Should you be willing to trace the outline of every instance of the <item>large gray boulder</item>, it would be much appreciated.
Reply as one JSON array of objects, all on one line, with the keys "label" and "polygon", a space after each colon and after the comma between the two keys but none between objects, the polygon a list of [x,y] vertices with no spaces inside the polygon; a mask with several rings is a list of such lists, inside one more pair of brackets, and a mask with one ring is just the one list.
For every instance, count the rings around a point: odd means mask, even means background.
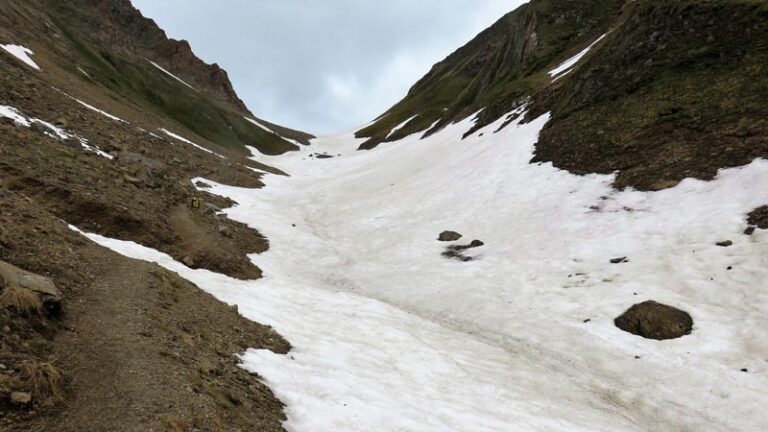
[{"label": "large gray boulder", "polygon": [[62,299],[62,295],[51,279],[21,269],[6,262],[0,261],[0,290],[10,287],[22,288],[33,292],[39,296],[43,303],[49,311],[60,310]]}]

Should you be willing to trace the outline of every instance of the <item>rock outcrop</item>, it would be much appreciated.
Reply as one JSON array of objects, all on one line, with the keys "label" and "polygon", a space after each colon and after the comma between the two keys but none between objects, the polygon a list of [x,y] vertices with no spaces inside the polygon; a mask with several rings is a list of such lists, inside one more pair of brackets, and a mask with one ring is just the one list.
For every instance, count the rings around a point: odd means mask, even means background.
[{"label": "rock outcrop", "polygon": [[76,18],[68,21],[86,29],[95,42],[153,61],[198,89],[206,92],[211,96],[228,104],[235,109],[249,116],[253,116],[235,91],[226,71],[217,64],[207,64],[196,56],[187,41],[170,39],[162,29],[151,19],[145,17],[131,4],[130,0],[72,0],[65,2],[56,1],[55,5],[62,14]]}]

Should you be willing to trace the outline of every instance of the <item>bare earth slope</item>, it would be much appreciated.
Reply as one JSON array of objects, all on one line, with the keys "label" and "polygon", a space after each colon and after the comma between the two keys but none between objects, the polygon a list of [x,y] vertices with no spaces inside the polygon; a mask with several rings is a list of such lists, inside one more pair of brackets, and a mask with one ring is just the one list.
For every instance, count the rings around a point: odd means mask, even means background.
[{"label": "bare earth slope", "polygon": [[[61,309],[37,308],[38,295],[0,280],[0,431],[109,431],[190,430],[223,431],[282,430],[282,405],[258,379],[239,368],[235,355],[253,347],[285,353],[291,346],[269,327],[255,324],[195,286],[155,266],[126,259],[97,246],[70,230],[68,225],[157,248],[193,267],[219,272],[240,279],[257,279],[263,274],[246,255],[266,251],[270,243],[256,231],[230,219],[220,211],[234,203],[197,190],[190,180],[201,175],[229,184],[260,188],[263,173],[283,174],[279,170],[250,160],[245,145],[272,154],[300,148],[293,140],[305,140],[310,136],[272,125],[272,134],[246,120],[252,116],[231,90],[225,71],[197,60],[185,43],[171,41],[150,21],[139,17],[128,1],[58,2],[0,0],[0,45],[19,48],[0,49],[0,261],[51,279],[61,293]],[[152,59],[168,72],[162,71],[147,60]],[[29,62],[18,55],[28,51]]]}]

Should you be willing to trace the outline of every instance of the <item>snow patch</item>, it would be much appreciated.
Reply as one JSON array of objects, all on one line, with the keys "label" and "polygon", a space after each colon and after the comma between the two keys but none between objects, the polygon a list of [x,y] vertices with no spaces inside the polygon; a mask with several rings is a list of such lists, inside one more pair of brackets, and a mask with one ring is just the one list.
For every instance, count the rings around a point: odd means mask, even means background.
[{"label": "snow patch", "polygon": [[129,123],[121,118],[115,116],[95,107],[80,100],[76,98],[72,97],[74,100],[86,108],[90,110],[98,113],[114,121],[125,123]]},{"label": "snow patch", "polygon": [[164,73],[193,90],[198,91],[197,89],[180,78],[176,76],[158,64],[150,60],[148,60],[152,65]]},{"label": "snow patch", "polygon": [[243,117],[244,119],[262,129],[270,133],[275,134],[277,134],[276,133],[264,125],[257,121],[251,118],[247,117]]},{"label": "snow patch", "polygon": [[394,128],[390,132],[385,139],[388,139],[397,132],[406,126],[413,120],[418,117],[419,117],[419,114],[417,114],[398,125]]},{"label": "snow patch", "polygon": [[34,62],[30,56],[35,53],[30,49],[20,45],[10,44],[5,45],[0,45],[0,49],[1,48],[32,68],[38,71],[42,69]]},{"label": "snow patch", "polygon": [[549,75],[554,78],[554,82],[570,73],[578,62],[585,56],[590,52],[593,47],[607,36],[607,33],[598,38],[598,39],[586,48],[577,54],[573,57],[567,60],[559,66],[549,72]]},{"label": "snow patch", "polygon": [[[192,270],[161,253],[130,243],[88,234],[91,239],[128,256],[153,261],[185,277],[228,304],[237,304],[243,316],[274,327],[296,347],[289,357],[252,349],[242,356],[244,368],[259,373],[287,406],[287,431],[342,432],[544,431],[561,430],[590,432],[668,430],[746,431],[767,430],[768,334],[762,331],[768,309],[768,293],[764,288],[768,234],[759,232],[746,240],[742,235],[745,212],[768,202],[768,162],[760,159],[745,167],[723,170],[713,182],[687,180],[672,189],[654,193],[612,190],[613,175],[576,176],[547,164],[529,164],[547,115],[522,125],[521,117],[499,132],[461,138],[473,124],[471,117],[424,139],[414,135],[371,152],[349,152],[318,166],[295,152],[269,159],[292,176],[266,176],[266,187],[256,190],[226,186],[204,179],[212,192],[240,203],[227,211],[229,217],[259,230],[270,239],[270,251],[250,258],[265,272],[264,280],[240,281],[204,270]],[[662,343],[633,336],[616,329],[612,320],[632,304],[651,298],[692,312],[697,325],[692,336]],[[449,228],[486,242],[481,259],[467,264],[444,259],[436,235]],[[333,153],[356,148],[360,141],[350,134],[313,140],[313,151]],[[609,259],[627,255],[630,261],[617,267]],[[734,246],[726,250],[713,243],[732,238]],[[495,131],[507,119],[503,118],[481,131]]]},{"label": "snow patch", "polygon": [[16,108],[4,105],[0,105],[0,117],[8,118],[14,121],[18,125],[24,127],[31,127],[34,123],[43,127],[45,135],[58,140],[64,140],[72,138],[78,140],[83,148],[88,151],[98,154],[98,155],[111,160],[113,156],[105,152],[96,146],[91,145],[87,139],[65,130],[53,124],[40,119],[27,117],[20,113]]},{"label": "snow patch", "polygon": [[160,131],[164,133],[170,137],[185,143],[193,146],[198,149],[208,153],[216,156],[224,160],[226,157],[199,145],[187,139],[168,130],[163,128],[159,128]]}]

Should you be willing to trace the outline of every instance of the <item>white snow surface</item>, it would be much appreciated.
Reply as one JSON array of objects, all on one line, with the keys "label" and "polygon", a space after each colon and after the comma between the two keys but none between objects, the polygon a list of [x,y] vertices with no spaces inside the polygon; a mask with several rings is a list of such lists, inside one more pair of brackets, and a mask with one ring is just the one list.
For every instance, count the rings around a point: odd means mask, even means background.
[{"label": "white snow surface", "polygon": [[276,133],[269,128],[254,119],[247,117],[242,117],[247,121],[264,130],[270,133],[274,134]]},{"label": "white snow surface", "polygon": [[91,105],[76,98],[72,97],[74,100],[86,108],[93,111],[98,113],[114,121],[125,123],[129,123],[128,122],[120,118]]},{"label": "white snow surface", "polygon": [[30,56],[35,53],[30,49],[20,45],[10,44],[6,44],[4,45],[0,45],[0,49],[1,48],[32,68],[38,71],[42,69],[36,63]]},{"label": "white snow surface", "polygon": [[406,126],[413,120],[419,116],[419,114],[415,115],[398,125],[390,131],[390,132],[385,139],[387,139]]},{"label": "white snow surface", "polygon": [[[254,125],[265,131],[275,135],[286,141],[291,143],[299,147],[306,146],[303,144],[297,140],[289,138],[282,136],[276,132],[259,122],[254,119],[244,116],[243,118]],[[258,149],[257,152],[258,154]]]},{"label": "white snow surface", "polygon": [[152,65],[164,73],[193,90],[198,91],[197,89],[183,80],[164,68],[155,62],[150,60],[148,60]]},{"label": "white snow surface", "polygon": [[87,139],[65,130],[53,124],[40,119],[27,117],[20,112],[15,108],[10,106],[0,105],[0,117],[12,119],[15,124],[24,127],[31,127],[33,123],[42,126],[45,131],[44,133],[48,136],[55,139],[62,140],[73,138],[78,140],[83,148],[100,156],[112,160],[113,156],[105,152],[96,146],[90,144]]},{"label": "white snow surface", "polygon": [[[286,428],[291,432],[692,431],[768,431],[768,344],[767,233],[743,236],[745,213],[768,202],[768,162],[759,159],[744,167],[722,170],[714,181],[685,180],[674,188],[654,193],[612,190],[613,175],[576,176],[547,164],[530,164],[535,141],[549,118],[545,115],[527,124],[515,123],[495,134],[504,118],[461,141],[472,120],[457,123],[421,141],[415,135],[367,152],[352,151],[361,143],[350,135],[318,139],[310,147],[279,157],[253,156],[292,175],[264,177],[266,188],[254,190],[215,184],[208,191],[232,198],[240,204],[226,212],[230,217],[258,229],[270,239],[271,250],[251,258],[267,275],[259,281],[240,281],[204,270],[191,270],[166,255],[132,243],[88,235],[92,239],[127,256],[158,262],[239,309],[245,317],[273,326],[296,347],[288,356],[250,349],[242,358],[245,369],[259,373],[287,406]],[[613,319],[633,304],[652,299],[688,310],[696,322],[693,335],[660,343],[625,333],[613,326]],[[447,228],[487,242],[471,254],[478,260],[464,263],[440,256],[446,245],[435,240]],[[304,156],[316,152],[344,155],[321,163]],[[609,259],[627,255],[629,263],[614,265]],[[716,247],[716,241],[733,240],[731,248]]]},{"label": "white snow surface", "polygon": [[198,149],[208,153],[216,156],[222,159],[225,159],[225,156],[208,149],[193,142],[183,137],[168,130],[163,128],[159,128],[160,131],[164,133],[170,137],[180,141],[187,144],[191,145]]},{"label": "white snow surface", "polygon": [[582,58],[588,54],[595,45],[604,39],[607,35],[607,33],[598,38],[598,39],[586,48],[571,58],[562,63],[561,65],[554,69],[549,72],[549,75],[553,77],[555,81],[565,76],[571,72],[575,66]]}]

